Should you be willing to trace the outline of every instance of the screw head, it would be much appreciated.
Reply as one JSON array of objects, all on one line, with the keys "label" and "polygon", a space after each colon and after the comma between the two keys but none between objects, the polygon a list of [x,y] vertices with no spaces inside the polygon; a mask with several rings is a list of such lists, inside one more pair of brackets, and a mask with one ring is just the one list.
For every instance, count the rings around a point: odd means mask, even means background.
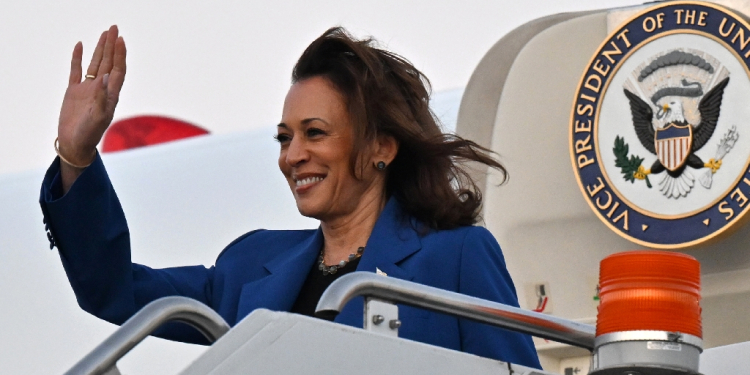
[{"label": "screw head", "polygon": [[389,321],[389,327],[394,330],[400,328],[401,324],[401,321],[397,319],[395,319]]},{"label": "screw head", "polygon": [[382,323],[385,319],[382,315],[374,315],[372,318],[373,323],[376,325],[378,325]]}]

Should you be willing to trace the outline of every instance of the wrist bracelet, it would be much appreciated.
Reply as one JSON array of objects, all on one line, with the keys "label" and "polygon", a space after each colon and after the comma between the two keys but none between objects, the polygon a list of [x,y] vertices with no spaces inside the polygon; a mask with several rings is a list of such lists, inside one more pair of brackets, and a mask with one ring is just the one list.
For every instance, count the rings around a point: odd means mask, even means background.
[{"label": "wrist bracelet", "polygon": [[[94,160],[90,163],[84,166],[77,165],[72,163],[69,161],[64,157],[62,155],[59,150],[58,144],[59,142],[59,137],[56,137],[55,141],[54,142],[54,146],[56,153],[61,160],[70,166],[71,166],[78,169],[84,169],[91,165],[92,164]],[[96,154],[96,149],[94,152],[94,158]]]}]

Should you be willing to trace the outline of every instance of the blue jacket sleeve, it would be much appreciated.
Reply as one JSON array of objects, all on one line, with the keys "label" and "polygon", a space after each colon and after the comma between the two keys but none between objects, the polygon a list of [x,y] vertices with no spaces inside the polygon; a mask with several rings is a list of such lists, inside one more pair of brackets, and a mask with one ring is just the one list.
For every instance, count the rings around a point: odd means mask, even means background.
[{"label": "blue jacket sleeve", "polygon": [[[41,189],[40,204],[52,238],[58,249],[66,273],[81,308],[98,317],[115,324],[121,324],[148,303],[161,297],[178,295],[192,298],[211,306],[213,268],[208,269],[202,266],[172,268],[157,270],[131,263],[129,230],[122,208],[104,167],[101,158],[97,155],[94,163],[81,174],[67,193],[63,197],[59,171],[59,159],[55,160],[46,173]],[[169,323],[159,329],[154,335],[174,340],[195,343],[206,343],[205,339],[193,329],[181,323]]]},{"label": "blue jacket sleeve", "polygon": [[[491,233],[484,228],[478,227],[472,227],[464,240],[461,259],[460,269],[459,292],[464,294],[509,305],[519,307],[513,282],[506,268],[505,262],[499,245]],[[459,322],[462,350],[480,356],[499,359],[516,364],[541,369],[537,354],[530,336],[472,321],[461,319]]]}]

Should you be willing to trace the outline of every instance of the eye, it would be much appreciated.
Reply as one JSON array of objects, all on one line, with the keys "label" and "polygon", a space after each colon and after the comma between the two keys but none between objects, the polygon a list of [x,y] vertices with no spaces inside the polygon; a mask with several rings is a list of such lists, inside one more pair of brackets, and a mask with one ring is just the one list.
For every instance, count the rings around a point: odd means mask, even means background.
[{"label": "eye", "polygon": [[274,135],[273,137],[278,143],[283,144],[287,143],[291,140],[291,136],[287,134],[283,133],[279,133],[281,134]]},{"label": "eye", "polygon": [[314,137],[327,134],[326,133],[326,132],[318,128],[311,127],[306,130],[306,133],[307,137]]}]

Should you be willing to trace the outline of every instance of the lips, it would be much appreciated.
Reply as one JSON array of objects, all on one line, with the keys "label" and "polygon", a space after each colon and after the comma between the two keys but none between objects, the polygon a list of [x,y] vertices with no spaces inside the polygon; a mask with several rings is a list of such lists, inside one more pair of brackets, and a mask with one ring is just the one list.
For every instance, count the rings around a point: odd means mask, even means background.
[{"label": "lips", "polygon": [[325,179],[326,175],[316,174],[299,174],[293,176],[293,181],[295,185],[294,189],[297,194],[301,194],[306,192],[315,186],[320,182]]},{"label": "lips", "polygon": [[297,180],[296,178],[295,181],[297,187],[303,187],[323,180],[323,177],[317,176],[311,176],[313,177],[309,177]]}]

